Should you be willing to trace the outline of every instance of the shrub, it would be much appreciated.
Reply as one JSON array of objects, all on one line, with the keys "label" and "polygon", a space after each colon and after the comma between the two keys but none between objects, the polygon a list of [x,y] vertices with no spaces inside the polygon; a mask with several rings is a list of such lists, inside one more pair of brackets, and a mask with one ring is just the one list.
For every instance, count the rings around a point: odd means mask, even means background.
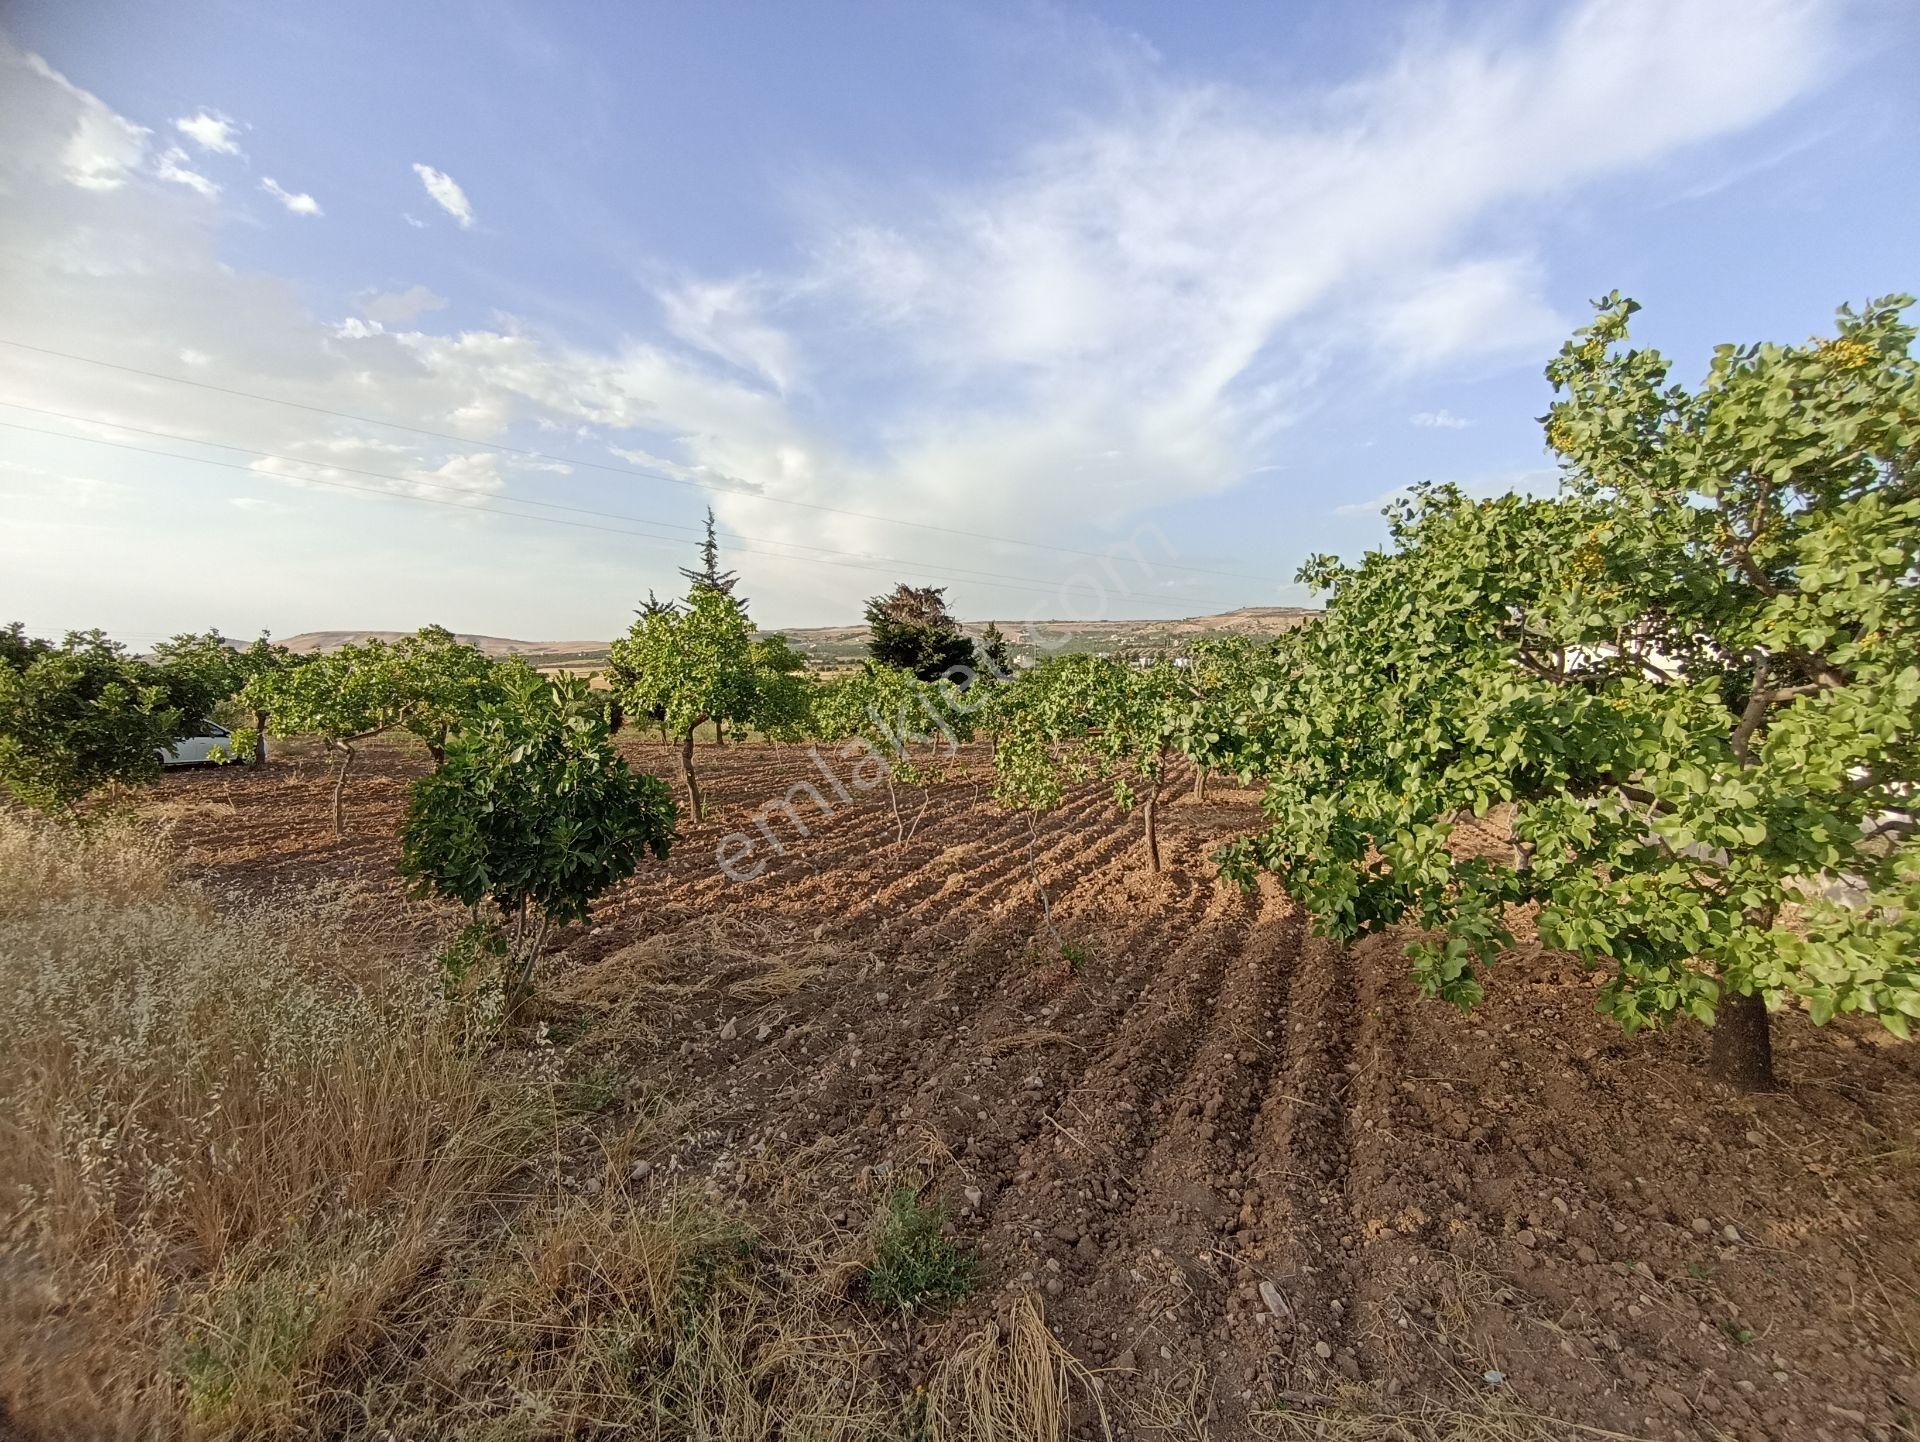
[{"label": "shrub", "polygon": [[664,859],[673,835],[676,808],[663,782],[631,771],[612,745],[604,710],[580,677],[543,677],[525,668],[502,668],[503,699],[486,704],[450,736],[441,769],[414,782],[402,835],[402,869],[423,894],[436,893],[474,908],[491,902],[506,929],[503,960],[505,1008],[510,1021],[519,1015],[532,993],[534,967],[553,926],[585,920],[595,899],[631,874],[644,853]]}]

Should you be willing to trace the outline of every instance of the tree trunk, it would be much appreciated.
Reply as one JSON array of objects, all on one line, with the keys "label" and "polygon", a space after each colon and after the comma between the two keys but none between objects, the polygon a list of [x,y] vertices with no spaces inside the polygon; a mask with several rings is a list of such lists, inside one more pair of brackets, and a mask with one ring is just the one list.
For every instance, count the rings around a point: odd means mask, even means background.
[{"label": "tree trunk", "polygon": [[690,725],[681,742],[681,766],[684,782],[688,793],[690,814],[696,825],[703,821],[701,797],[693,763],[694,747],[694,727]]},{"label": "tree trunk", "polygon": [[1741,995],[1728,992],[1722,996],[1713,1028],[1709,1072],[1715,1078],[1744,1090],[1772,1090],[1777,1084],[1773,1068],[1770,1038],[1770,1017],[1763,1000],[1757,993]]},{"label": "tree trunk", "polygon": [[715,718],[713,723],[716,747],[725,747],[724,722],[719,718]]},{"label": "tree trunk", "polygon": [[343,792],[347,774],[355,755],[353,745],[344,741],[335,741],[335,746],[342,754],[333,792],[332,803],[333,829],[336,837],[343,835]]},{"label": "tree trunk", "polygon": [[437,734],[437,738],[425,740],[425,744],[437,772],[444,765],[445,757],[445,742],[448,728],[442,727]]},{"label": "tree trunk", "polygon": [[508,951],[504,960],[503,1019],[509,1027],[520,1023],[534,995],[534,972],[546,928],[544,915],[536,925],[529,903],[523,901],[509,934]]},{"label": "tree trunk", "polygon": [[266,735],[268,716],[264,711],[256,711],[254,715],[255,723],[254,750],[254,764],[263,765],[267,758],[267,748]]},{"label": "tree trunk", "polygon": [[1157,873],[1161,870],[1161,859],[1157,839],[1156,819],[1159,784],[1157,777],[1149,786],[1144,808],[1144,825],[1149,867],[1152,872]]}]

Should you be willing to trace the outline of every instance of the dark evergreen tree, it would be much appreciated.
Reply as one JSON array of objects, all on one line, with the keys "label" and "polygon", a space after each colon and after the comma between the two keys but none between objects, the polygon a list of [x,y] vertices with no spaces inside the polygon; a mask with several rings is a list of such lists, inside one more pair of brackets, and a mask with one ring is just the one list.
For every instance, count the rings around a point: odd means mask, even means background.
[{"label": "dark evergreen tree", "polygon": [[687,579],[693,588],[710,588],[734,599],[744,613],[747,598],[735,596],[734,591],[739,579],[736,572],[720,571],[718,561],[719,553],[716,536],[716,522],[713,510],[709,506],[705,520],[705,538],[701,546],[702,565],[700,569],[681,568],[680,574]]},{"label": "dark evergreen tree", "polygon": [[656,615],[676,613],[678,608],[673,601],[660,601],[651,587],[648,596],[634,614],[643,618]]},{"label": "dark evergreen tree", "polygon": [[869,599],[864,615],[870,632],[868,650],[876,664],[912,672],[922,680],[935,681],[957,666],[973,668],[978,664],[973,642],[965,636],[946,608],[943,588],[915,587],[902,583],[890,594]]}]

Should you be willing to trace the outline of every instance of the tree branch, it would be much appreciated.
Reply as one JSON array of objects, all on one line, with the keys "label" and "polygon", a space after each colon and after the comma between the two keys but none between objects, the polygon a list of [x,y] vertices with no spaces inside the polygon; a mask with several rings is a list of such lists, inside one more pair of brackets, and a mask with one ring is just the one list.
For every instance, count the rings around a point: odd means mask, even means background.
[{"label": "tree branch", "polygon": [[1743,767],[1751,766],[1751,739],[1763,718],[1772,698],[1765,685],[1771,666],[1771,658],[1765,651],[1757,651],[1755,658],[1749,698],[1739,721],[1730,739],[1732,750]]}]

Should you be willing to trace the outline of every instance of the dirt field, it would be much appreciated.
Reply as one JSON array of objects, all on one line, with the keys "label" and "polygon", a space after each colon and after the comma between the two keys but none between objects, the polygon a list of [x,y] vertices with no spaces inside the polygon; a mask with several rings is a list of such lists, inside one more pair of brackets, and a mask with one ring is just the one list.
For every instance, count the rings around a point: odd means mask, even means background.
[{"label": "dirt field", "polygon": [[[1210,849],[1258,820],[1255,794],[1232,790],[1163,807],[1164,873],[1146,873],[1137,820],[1116,815],[1103,788],[1084,788],[1035,828],[987,802],[985,756],[969,751],[960,778],[901,797],[904,828],[881,793],[856,796],[800,839],[783,817],[770,822],[786,849],[752,882],[730,881],[715,864],[715,845],[797,781],[819,778],[802,750],[701,748],[710,817],[575,930],[541,980],[561,1044],[617,1074],[634,1104],[681,1107],[680,1139],[641,1168],[653,1185],[702,1180],[743,1208],[812,1207],[824,1228],[861,1227],[883,1179],[924,1174],[985,1262],[981,1290],[950,1314],[894,1331],[891,1366],[909,1386],[951,1339],[1032,1289],[1059,1337],[1099,1378],[1117,1436],[1381,1436],[1393,1414],[1454,1408],[1465,1438],[1474,1419],[1537,1413],[1637,1437],[1912,1438],[1919,1408],[1920,1050],[1845,1020],[1819,1032],[1795,1016],[1776,1027],[1783,1093],[1741,1096],[1706,1083],[1699,1029],[1627,1040],[1591,1010],[1590,981],[1561,957],[1524,953],[1491,979],[1489,1002],[1470,1016],[1415,999],[1392,938],[1345,950],[1314,939],[1277,888],[1246,895],[1214,879]],[[323,763],[291,758],[256,775],[214,771],[167,777],[153,805],[215,884],[249,893],[335,880],[362,885],[369,943],[429,952],[455,916],[404,896],[392,869],[406,782],[425,762],[397,745],[368,755],[348,791],[348,838],[330,837]],[[636,765],[673,777],[665,748],[629,743]]]}]

